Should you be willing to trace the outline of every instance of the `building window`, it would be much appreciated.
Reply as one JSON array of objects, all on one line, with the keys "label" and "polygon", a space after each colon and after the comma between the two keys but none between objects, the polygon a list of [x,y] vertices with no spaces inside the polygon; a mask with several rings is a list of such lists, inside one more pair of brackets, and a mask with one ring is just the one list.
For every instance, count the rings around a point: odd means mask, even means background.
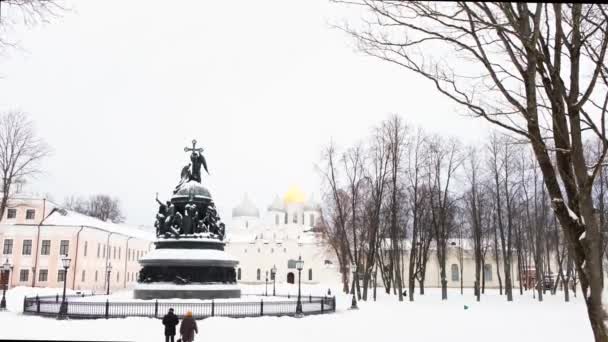
[{"label": "building window", "polygon": [[246,221],[245,224],[245,228],[248,228],[248,221]]},{"label": "building window", "polygon": [[50,245],[51,241],[49,240],[42,240],[41,249],[41,255],[50,255]]},{"label": "building window", "polygon": [[68,255],[69,247],[69,240],[61,240],[60,243],[60,255]]},{"label": "building window", "polygon": [[333,264],[331,260],[326,259],[325,261],[324,259],[324,265],[331,265]]},{"label": "building window", "polygon": [[484,267],[484,275],[485,281],[492,281],[492,265],[490,264],[485,264]]},{"label": "building window", "polygon": [[237,280],[241,280],[241,268],[238,268],[237,271]]},{"label": "building window", "polygon": [[288,224],[288,215],[286,212],[284,218],[284,223],[287,224]]},{"label": "building window", "polygon": [[310,214],[310,221],[309,221],[311,226],[314,226],[314,214]]},{"label": "building window", "polygon": [[111,254],[113,254],[112,258],[115,259],[116,259],[116,248],[114,245],[112,248],[113,253]]},{"label": "building window", "polygon": [[20,278],[19,276],[20,282],[27,282],[29,277],[29,270],[27,269],[21,269],[20,272]]},{"label": "building window", "polygon": [[106,256],[106,250],[105,245],[103,245],[102,252],[102,258],[105,258]]},{"label": "building window", "polygon": [[82,273],[81,278],[81,282],[85,282],[85,270],[83,270]]},{"label": "building window", "polygon": [[13,241],[12,239],[5,239],[4,241],[3,250],[3,254],[6,255],[12,255]]},{"label": "building window", "polygon": [[279,225],[280,220],[280,216],[278,215],[279,214],[275,215],[275,225]]},{"label": "building window", "polygon": [[58,270],[57,279],[58,282],[63,282],[65,279],[65,270],[61,269],[62,270]]},{"label": "building window", "polygon": [[257,271],[257,275],[256,278],[258,281],[261,280],[261,271],[258,267]]},{"label": "building window", "polygon": [[271,248],[271,253],[274,253],[274,248]]},{"label": "building window", "polygon": [[244,249],[244,253],[247,253],[247,249]]},{"label": "building window", "polygon": [[285,247],[283,250],[286,254],[287,250]]},{"label": "building window", "polygon": [[85,241],[83,254],[86,258],[87,255],[87,251],[88,243],[89,242]]},{"label": "building window", "polygon": [[308,280],[311,281],[312,281],[312,269],[309,269],[308,272]]},{"label": "building window", "polygon": [[26,212],[26,220],[34,220],[35,216],[35,209],[27,209]]},{"label": "building window", "polygon": [[23,255],[31,255],[32,240],[23,240],[22,256]]},{"label": "building window", "polygon": [[451,280],[454,281],[459,281],[459,268],[457,264],[452,264],[451,267]]},{"label": "building window", "polygon": [[121,281],[120,280],[120,274],[121,273],[117,272],[117,282]]},{"label": "building window", "polygon": [[127,261],[130,261],[130,250],[131,249],[127,248]]},{"label": "building window", "polygon": [[98,242],[97,247],[98,247],[97,250],[97,258],[101,257],[100,256],[100,249],[101,246]]},{"label": "building window", "polygon": [[96,270],[95,273],[95,279],[94,277],[96,283],[98,280],[98,270]]},{"label": "building window", "polygon": [[7,212],[7,219],[15,219],[16,217],[16,211],[17,213],[16,209],[12,208],[14,209],[8,209]]},{"label": "building window", "polygon": [[259,249],[258,247],[258,253],[262,252],[261,251],[260,247]]},{"label": "building window", "polygon": [[298,221],[298,219],[297,214],[294,214],[293,217],[293,223],[297,223]]},{"label": "building window", "polygon": [[39,272],[39,282],[44,282],[48,281],[48,270],[46,269],[41,269]]},{"label": "building window", "polygon": [[118,252],[118,258],[120,261],[121,257],[121,247],[119,247]]},{"label": "building window", "polygon": [[297,260],[291,259],[289,259],[287,265],[288,269],[294,269],[296,268],[296,264]]}]

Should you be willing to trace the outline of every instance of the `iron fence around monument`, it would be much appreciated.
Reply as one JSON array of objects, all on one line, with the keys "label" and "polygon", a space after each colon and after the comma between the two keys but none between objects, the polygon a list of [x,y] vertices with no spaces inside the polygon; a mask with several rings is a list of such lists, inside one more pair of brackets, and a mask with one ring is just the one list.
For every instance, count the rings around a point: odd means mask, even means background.
[{"label": "iron fence around monument", "polygon": [[[214,316],[239,318],[244,317],[275,316],[297,316],[297,296],[289,295],[271,296],[282,298],[278,300],[264,300],[264,296],[258,301],[225,301],[195,302],[180,301],[178,302],[152,301],[137,302],[103,301],[80,300],[91,295],[82,294],[66,296],[67,310],[67,317],[75,319],[82,319],[140,317],[160,318],[168,312],[169,308],[173,308],[176,315],[183,317],[190,310],[196,320]],[[58,316],[62,300],[60,296],[48,296],[24,297],[23,308],[23,314],[55,317]],[[308,315],[332,313],[336,310],[336,297],[318,296],[301,296],[302,315]]]}]

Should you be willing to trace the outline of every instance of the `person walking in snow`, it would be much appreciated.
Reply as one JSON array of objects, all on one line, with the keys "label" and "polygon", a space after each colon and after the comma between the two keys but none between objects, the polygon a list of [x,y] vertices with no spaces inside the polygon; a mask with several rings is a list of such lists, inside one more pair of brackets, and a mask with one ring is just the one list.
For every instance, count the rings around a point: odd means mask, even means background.
[{"label": "person walking in snow", "polygon": [[176,327],[179,322],[179,321],[178,317],[174,314],[174,312],[173,308],[170,308],[168,312],[163,318],[162,322],[165,327],[165,341],[168,342],[174,342],[174,337],[176,333]]},{"label": "person walking in snow", "polygon": [[198,333],[198,330],[196,322],[193,318],[191,311],[188,311],[180,326],[180,333],[182,342],[192,342],[194,339],[195,332]]}]

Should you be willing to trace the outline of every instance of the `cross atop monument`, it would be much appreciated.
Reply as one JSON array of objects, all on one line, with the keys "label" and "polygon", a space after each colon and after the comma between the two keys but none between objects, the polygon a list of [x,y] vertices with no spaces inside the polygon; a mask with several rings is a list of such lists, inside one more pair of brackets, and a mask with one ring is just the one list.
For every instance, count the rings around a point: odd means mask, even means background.
[{"label": "cross atop monument", "polygon": [[196,143],[198,142],[194,139],[193,141],[192,139],[192,148],[186,147],[184,149],[185,152],[189,152],[190,151],[195,152],[199,152],[200,154],[203,150],[203,148],[196,148]]}]

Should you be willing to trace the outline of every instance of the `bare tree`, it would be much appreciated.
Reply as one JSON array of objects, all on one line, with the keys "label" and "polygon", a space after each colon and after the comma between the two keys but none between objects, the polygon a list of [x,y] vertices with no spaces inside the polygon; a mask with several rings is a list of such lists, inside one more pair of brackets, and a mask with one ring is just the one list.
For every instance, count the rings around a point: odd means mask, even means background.
[{"label": "bare tree", "polygon": [[0,171],[2,178],[2,198],[0,201],[0,217],[3,217],[9,197],[13,194],[13,185],[17,182],[24,181],[40,172],[39,163],[43,158],[49,155],[50,149],[47,144],[35,135],[33,124],[25,114],[21,112],[11,112],[0,115]]},{"label": "bare tree", "polygon": [[[363,299],[367,301],[367,292],[373,266],[378,262],[377,256],[382,236],[380,231],[381,219],[381,210],[386,192],[390,157],[389,159],[388,143],[381,127],[375,129],[371,139],[371,145],[369,151],[369,164],[367,168],[366,177],[369,183],[369,198],[366,211],[368,218],[367,223],[368,239],[367,243],[368,245],[366,259],[366,271],[364,275],[363,288]],[[376,285],[374,282],[374,289]]]},{"label": "bare tree", "polygon": [[[579,279],[596,342],[608,340],[608,330],[604,321],[605,314],[602,304],[602,282],[599,224],[594,214],[592,187],[608,150],[604,121],[608,102],[608,66],[604,62],[608,45],[608,14],[605,5],[575,3],[571,4],[482,2],[437,3],[416,1],[400,2],[390,1],[354,0],[344,2],[362,5],[371,18],[359,27],[345,27],[359,42],[362,50],[369,54],[399,65],[431,81],[439,92],[466,108],[469,112],[524,138],[532,145],[555,214],[566,237]],[[596,160],[586,161],[583,146],[584,134],[595,135],[602,141],[602,153]],[[432,55],[441,51],[450,54],[449,58]],[[554,149],[547,144],[552,140]]]},{"label": "bare tree", "polygon": [[393,115],[387,120],[383,124],[388,143],[388,147],[390,162],[390,190],[391,192],[389,201],[390,221],[391,257],[395,272],[395,288],[398,292],[399,301],[403,301],[403,287],[401,242],[405,234],[400,233],[399,229],[398,214],[403,209],[399,206],[404,202],[398,200],[401,185],[398,179],[403,167],[403,156],[406,146],[406,140],[407,128],[399,116]]},{"label": "bare tree", "polygon": [[481,166],[477,156],[478,152],[476,148],[471,148],[468,157],[469,166],[467,171],[468,181],[470,185],[470,190],[465,196],[465,206],[467,207],[469,215],[468,215],[471,228],[471,234],[473,243],[475,264],[475,274],[474,291],[477,301],[480,301],[481,273],[483,269],[482,248],[482,214],[484,210],[484,202],[479,192],[480,186],[480,181],[478,173]]},{"label": "bare tree", "polygon": [[62,0],[0,0],[0,48],[7,46],[14,46],[15,42],[5,37],[5,32],[12,26],[21,23],[28,25],[33,25],[42,22],[48,22],[50,18],[58,16],[62,12],[66,10]]},{"label": "bare tree", "polygon": [[350,200],[348,194],[341,186],[338,172],[337,161],[337,153],[335,145],[332,141],[324,150],[322,158],[324,165],[317,167],[327,187],[324,196],[326,200],[326,208],[323,218],[325,230],[324,236],[335,251],[339,261],[342,278],[344,292],[348,292],[349,286],[348,287],[349,262],[354,260],[351,250],[349,235],[347,232],[349,204]]},{"label": "bare tree", "polygon": [[417,260],[418,250],[420,243],[419,232],[420,223],[421,219],[424,214],[424,203],[425,199],[421,191],[423,179],[423,171],[425,139],[424,133],[419,129],[408,146],[407,150],[408,154],[408,167],[407,178],[411,210],[412,224],[412,229],[408,276],[409,300],[414,301],[414,292],[417,269]]},{"label": "bare tree", "polygon": [[76,198],[73,196],[66,198],[64,202],[64,207],[82,214],[97,218],[103,221],[110,221],[114,223],[119,223],[124,222],[125,218],[120,205],[120,201],[118,198],[103,194],[97,194],[91,196],[86,200],[80,197]]},{"label": "bare tree", "polygon": [[428,182],[431,187],[429,194],[431,218],[432,225],[434,232],[436,251],[439,264],[443,300],[447,300],[447,272],[446,268],[447,252],[447,248],[454,225],[452,223],[455,213],[455,200],[454,196],[450,194],[454,173],[462,163],[462,159],[459,153],[459,144],[454,140],[446,141],[437,136],[429,142]]}]

